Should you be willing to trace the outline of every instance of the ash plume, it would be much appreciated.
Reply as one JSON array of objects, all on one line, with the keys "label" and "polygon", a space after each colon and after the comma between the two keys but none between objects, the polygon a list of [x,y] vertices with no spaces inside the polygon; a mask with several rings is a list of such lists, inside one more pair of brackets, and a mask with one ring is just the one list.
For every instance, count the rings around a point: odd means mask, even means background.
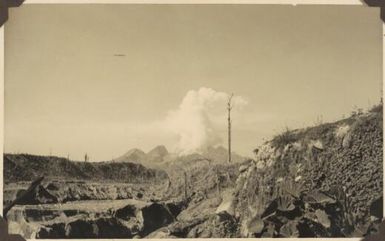
[{"label": "ash plume", "polygon": [[[226,104],[229,94],[211,89],[211,88],[202,87],[197,90],[191,90],[187,92],[178,108],[169,112],[165,121],[166,128],[178,137],[178,143],[176,144],[175,151],[181,155],[186,155],[195,152],[200,152],[210,146],[214,146],[222,143],[222,140],[219,134],[221,123],[217,122],[222,119],[225,124],[225,110]],[[248,103],[242,96],[233,96],[233,103],[234,109],[238,109]]]}]

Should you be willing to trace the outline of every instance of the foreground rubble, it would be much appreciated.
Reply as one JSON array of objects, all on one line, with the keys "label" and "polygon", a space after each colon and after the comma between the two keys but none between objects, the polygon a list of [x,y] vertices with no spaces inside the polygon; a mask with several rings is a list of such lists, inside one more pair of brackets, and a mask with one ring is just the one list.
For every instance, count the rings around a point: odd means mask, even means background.
[{"label": "foreground rubble", "polygon": [[[10,233],[18,233],[27,238],[124,238],[143,237],[157,229],[175,221],[175,216],[179,212],[175,212],[176,204],[168,203],[157,203],[145,202],[137,200],[119,200],[111,201],[108,200],[104,201],[89,201],[71,202],[64,204],[20,205],[16,206],[8,213],[7,218],[9,222]],[[173,207],[174,213],[170,211]]]}]

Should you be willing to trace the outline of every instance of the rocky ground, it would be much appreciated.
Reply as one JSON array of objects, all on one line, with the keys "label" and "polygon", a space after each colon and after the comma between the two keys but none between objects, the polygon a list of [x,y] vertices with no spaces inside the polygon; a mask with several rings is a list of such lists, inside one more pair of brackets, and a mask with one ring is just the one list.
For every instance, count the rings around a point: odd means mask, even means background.
[{"label": "rocky ground", "polygon": [[[170,224],[174,229],[183,228],[186,233],[178,233],[179,237],[198,237],[203,235],[208,236],[221,237],[223,232],[227,232],[229,236],[235,237],[221,221],[216,218],[216,211],[223,201],[223,197],[231,197],[240,164],[224,165],[214,165],[206,160],[193,162],[189,160],[183,167],[169,166],[170,180],[158,183],[133,184],[108,182],[102,183],[79,181],[68,182],[53,180],[45,180],[33,190],[32,194],[26,197],[8,212],[7,218],[10,224],[10,232],[20,234],[28,238],[73,238],[90,237],[133,238],[158,237],[162,231],[158,228],[167,228]],[[11,183],[5,186],[5,204],[9,204],[13,200],[24,193],[30,182],[23,182],[19,183]],[[219,225],[219,229],[214,234],[211,225]],[[125,212],[129,212],[131,216],[127,217],[120,215]],[[77,225],[87,232],[80,234]],[[152,212],[143,213],[148,207]],[[231,220],[231,225],[235,226],[235,220]],[[206,234],[201,234],[203,228]]]},{"label": "rocky ground", "polygon": [[[21,204],[48,204],[65,203],[73,201],[98,200],[121,200],[125,199],[150,200],[161,200],[161,195],[166,185],[162,183],[156,185],[121,183],[102,183],[79,181],[48,181],[37,187],[35,192],[27,198],[25,198]],[[29,186],[25,183],[11,183],[13,184],[6,185],[4,191],[4,206],[8,205],[25,191]]]},{"label": "rocky ground", "polygon": [[239,217],[241,236],[250,237],[256,236],[273,237],[359,237],[371,233],[382,218],[383,176],[383,123],[382,111],[375,111],[355,116],[333,123],[325,124],[302,130],[287,131],[255,150],[257,154],[255,159],[238,178],[234,196],[235,216]]},{"label": "rocky ground", "polygon": [[[71,182],[50,179],[37,186],[29,196],[9,211],[7,217],[10,223],[11,232],[19,233],[28,238],[216,238],[249,237],[360,237],[376,232],[383,216],[383,123],[381,106],[367,113],[360,113],[336,122],[323,124],[305,129],[286,131],[254,150],[255,154],[254,158],[232,163],[213,161],[200,155],[195,159],[190,157],[162,166],[166,176],[159,170],[151,181],[143,182],[118,182],[111,178],[104,182],[97,182],[92,179]],[[22,194],[31,182],[16,182],[16,177],[5,185],[4,200],[6,205]],[[106,167],[96,167],[100,176],[105,175],[103,171]]]},{"label": "rocky ground", "polygon": [[30,205],[16,206],[8,216],[9,226],[12,231],[20,233],[25,237],[34,238],[129,238],[146,236],[150,232],[170,223],[175,220],[174,215],[178,214],[171,211],[172,204],[148,202],[130,199],[125,200],[83,201],[78,201],[62,204],[54,204]]}]

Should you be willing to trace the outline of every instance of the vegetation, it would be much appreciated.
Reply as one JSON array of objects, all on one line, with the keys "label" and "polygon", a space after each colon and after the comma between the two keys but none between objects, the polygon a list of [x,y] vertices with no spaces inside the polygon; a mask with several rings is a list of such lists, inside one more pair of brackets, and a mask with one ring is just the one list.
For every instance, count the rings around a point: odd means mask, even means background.
[{"label": "vegetation", "polygon": [[383,111],[383,106],[382,101],[380,104],[376,105],[373,106],[369,111],[369,112],[374,113],[382,113]]},{"label": "vegetation", "polygon": [[285,131],[280,134],[279,134],[273,138],[271,142],[274,148],[275,147],[283,147],[287,145],[287,144],[294,143],[296,140],[297,142],[297,136],[295,132],[288,129],[290,128],[286,127]]}]

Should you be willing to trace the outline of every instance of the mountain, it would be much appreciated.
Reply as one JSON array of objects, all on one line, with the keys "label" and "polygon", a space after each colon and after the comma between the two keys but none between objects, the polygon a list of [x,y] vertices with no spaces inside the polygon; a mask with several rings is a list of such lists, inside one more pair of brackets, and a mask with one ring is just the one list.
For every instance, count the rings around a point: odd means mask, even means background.
[{"label": "mountain", "polygon": [[[161,167],[165,165],[167,166],[173,163],[183,163],[188,164],[188,163],[207,159],[216,164],[228,164],[228,150],[222,146],[218,146],[216,147],[210,146],[206,148],[200,153],[197,152],[185,155],[179,155],[175,153],[169,153],[166,147],[162,145],[158,145],[147,153],[147,154],[140,149],[134,148],[130,150],[119,158],[115,159],[115,161],[120,162],[128,162],[139,163],[145,166],[150,167]],[[232,163],[238,163],[243,161],[247,158],[241,156],[234,152],[232,152]]]},{"label": "mountain", "polygon": [[127,162],[142,163],[146,158],[146,153],[139,149],[135,148],[133,148],[127,152],[122,156],[116,159],[115,160],[115,161],[120,162]]},{"label": "mountain", "polygon": [[147,154],[143,151],[137,148],[133,148],[123,155],[115,159],[116,162],[128,162],[139,163],[147,166],[151,166],[154,164],[163,162],[165,158],[169,153],[165,146],[161,145],[159,145],[154,148],[147,153]]},{"label": "mountain", "polygon": [[169,154],[169,153],[165,146],[161,145],[160,145],[158,146],[157,146],[147,153],[146,157],[146,161],[151,163],[156,162],[163,162],[165,157]]}]

